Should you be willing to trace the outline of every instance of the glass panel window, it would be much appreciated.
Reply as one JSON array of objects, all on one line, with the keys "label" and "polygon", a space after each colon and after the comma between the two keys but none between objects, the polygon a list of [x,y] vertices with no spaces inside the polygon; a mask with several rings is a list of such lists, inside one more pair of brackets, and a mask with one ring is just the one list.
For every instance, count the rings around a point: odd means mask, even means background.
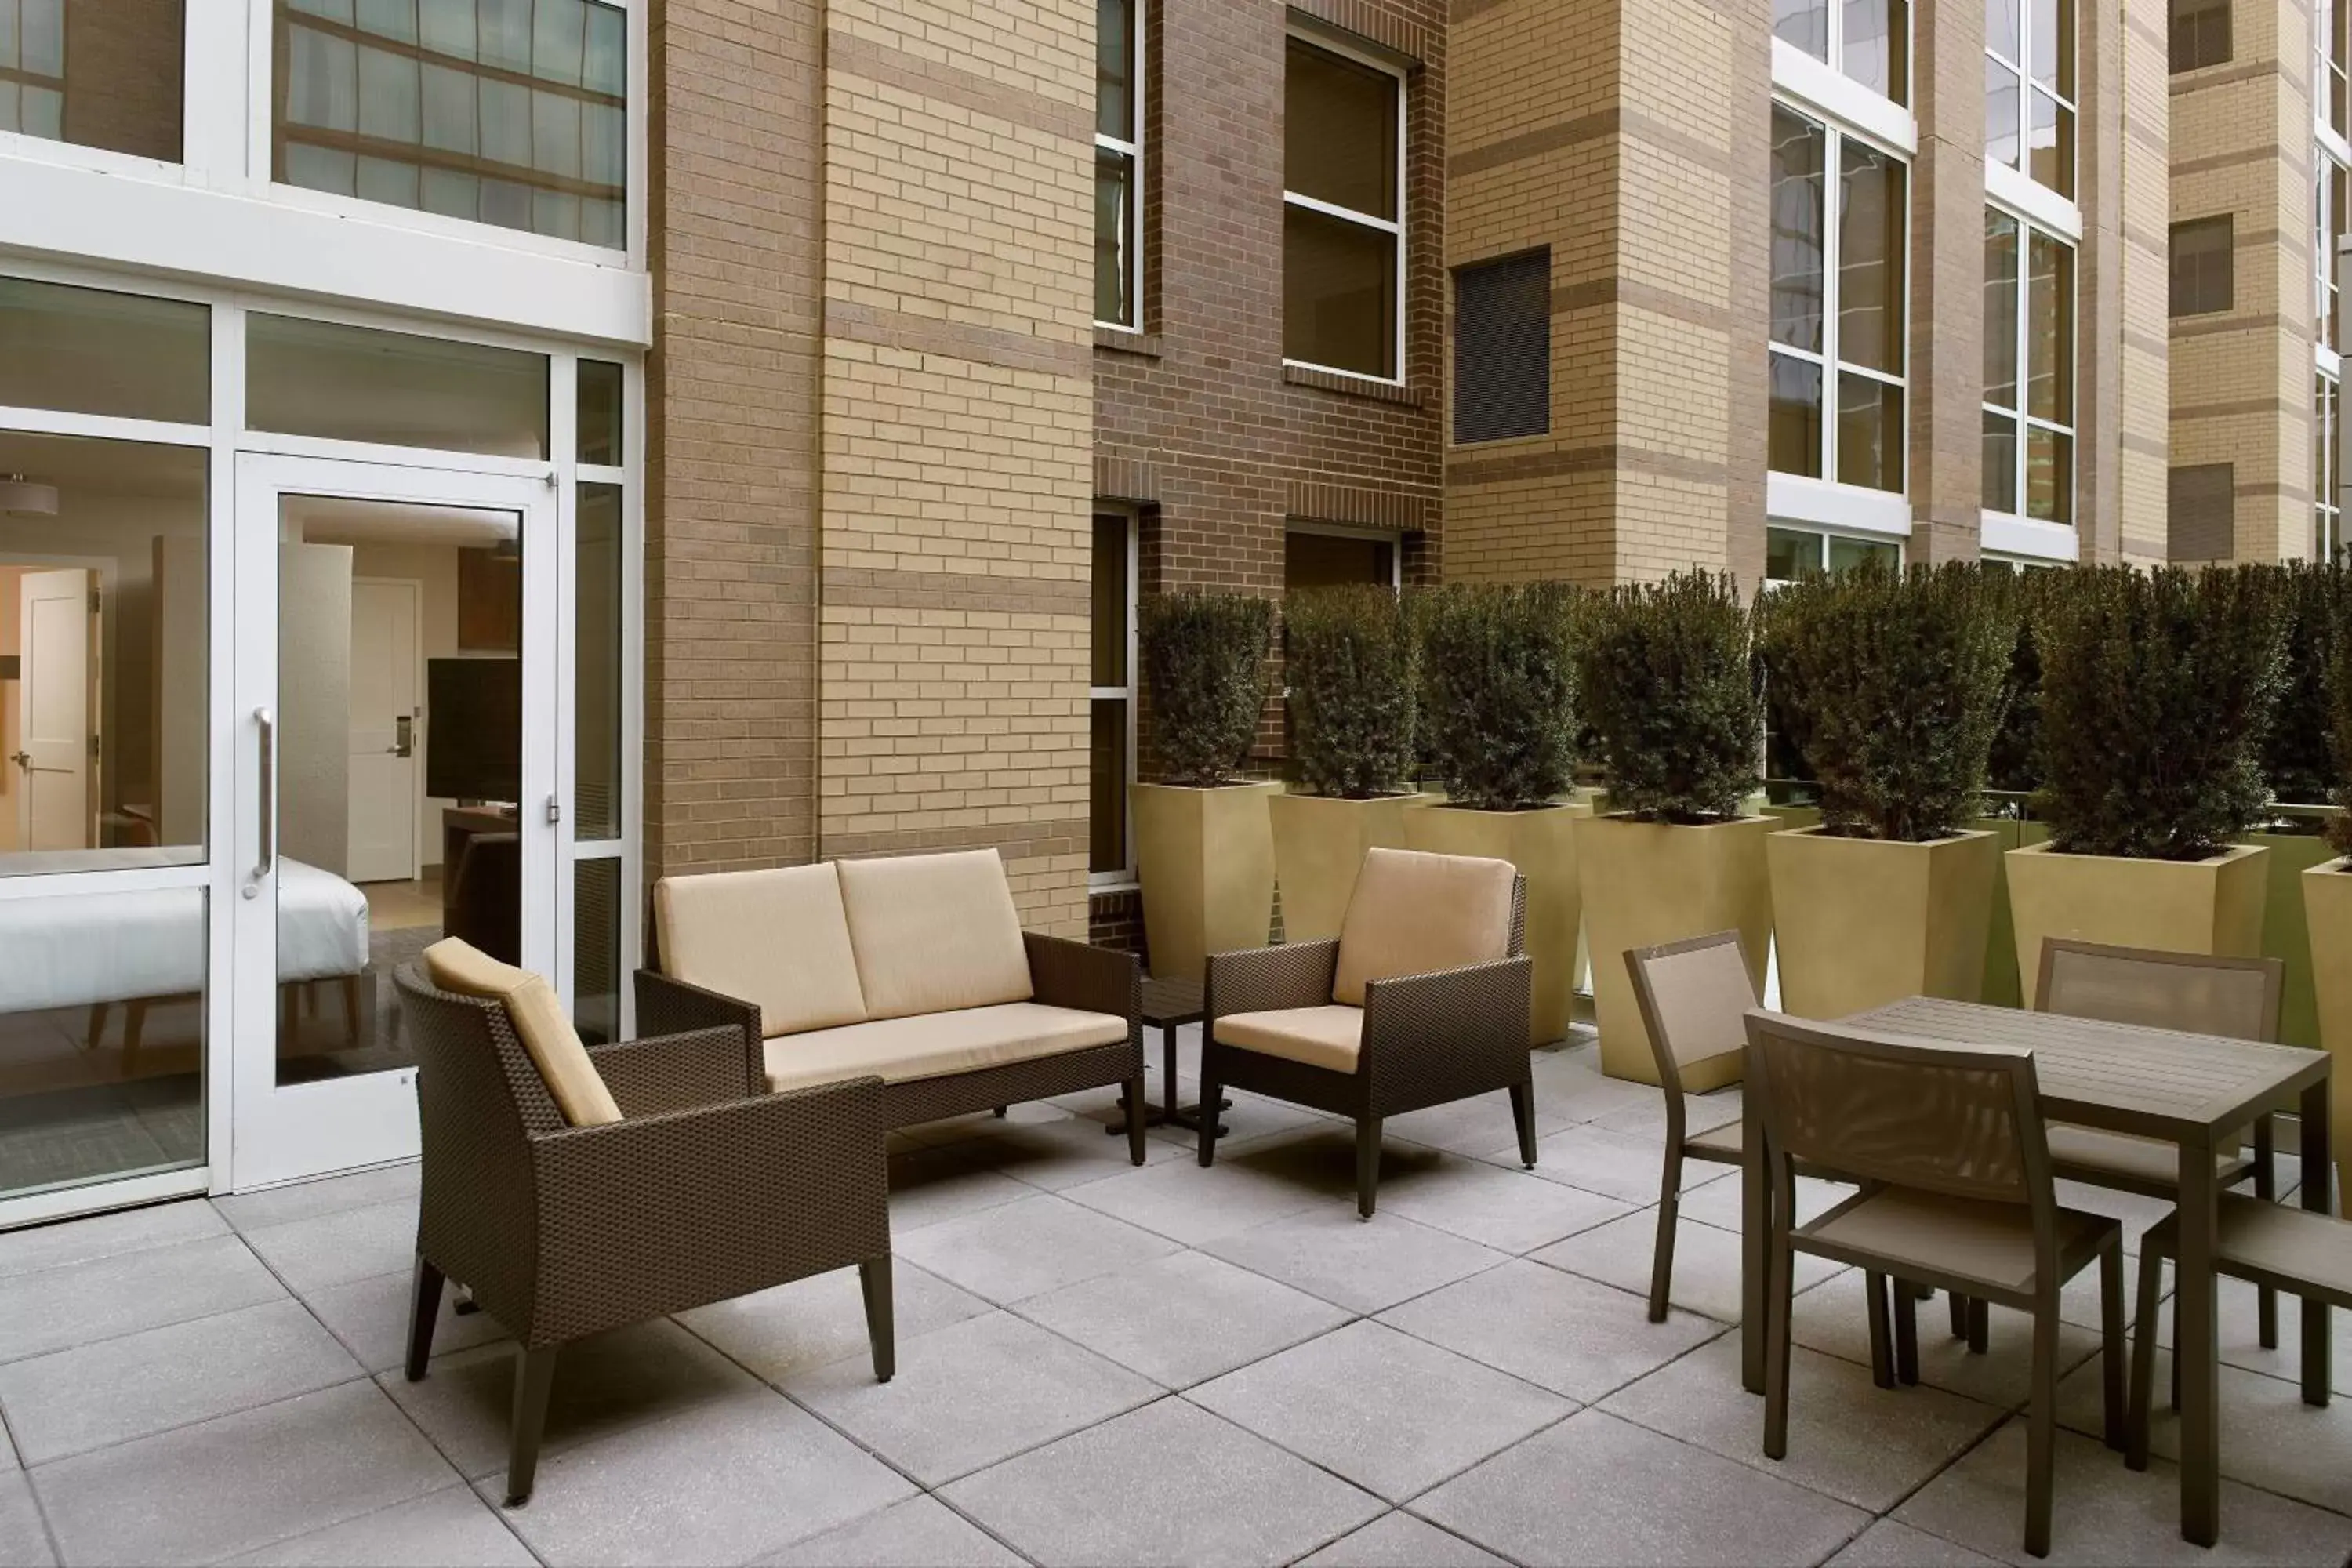
[{"label": "glass panel window", "polygon": [[1901,547],[1892,541],[1857,539],[1832,535],[1828,540],[1828,569],[1833,575],[1869,563],[1875,563],[1891,570],[1899,567],[1901,561]]},{"label": "glass panel window", "polygon": [[1897,103],[1907,103],[1909,37],[1907,0],[1841,0],[1841,56],[1839,66],[1845,76]]},{"label": "glass panel window", "polygon": [[2077,25],[2074,0],[1986,0],[1986,154],[1988,161],[2021,170],[2035,182],[2071,200],[2074,195]]},{"label": "glass panel window", "polygon": [[624,528],[622,487],[614,484],[581,483],[577,491],[575,681],[575,837],[583,841],[618,839],[623,830]]},{"label": "glass panel window", "polygon": [[2347,184],[2352,184],[2352,175],[2321,147],[2315,176],[2314,283],[2315,309],[2315,337],[2319,346],[2340,353],[2344,345],[2341,331],[2341,255],[2347,225]]},{"label": "glass panel window", "polygon": [[247,424],[253,428],[278,433],[541,459],[549,457],[549,364],[543,354],[256,312],[248,316]]},{"label": "glass panel window", "polygon": [[1769,467],[1775,471],[1813,478],[1822,478],[1822,367],[1817,363],[1778,353],[1769,355],[1769,405],[1768,418]]},{"label": "glass panel window", "polygon": [[1900,385],[1849,372],[1840,374],[1836,479],[1842,483],[1898,493],[1904,489],[1905,451],[1904,390]]},{"label": "glass panel window", "polygon": [[1096,130],[1096,321],[1107,325],[1139,330],[1141,190],[1144,114],[1141,64],[1140,0],[1097,0],[1097,121]]},{"label": "glass panel window", "polygon": [[[2313,99],[2315,114],[2340,136],[2352,134],[2352,115],[2347,115],[2352,104],[2352,5],[2346,0],[2315,0],[2312,13],[2316,68]],[[2225,14],[2223,27],[2226,40],[2226,5],[2221,5]],[[2219,5],[2221,0],[2206,0]]]},{"label": "glass panel window", "polygon": [[614,248],[627,244],[627,16],[620,7],[595,0],[276,0],[278,79],[273,115],[274,177],[282,183]]},{"label": "glass panel window", "polygon": [[[2228,62],[2232,57],[2231,0],[2171,0],[2168,69],[2177,73]],[[2333,0],[2316,0],[2315,22],[2324,38]]]},{"label": "glass panel window", "polygon": [[2344,540],[2339,492],[2340,384],[2334,376],[2315,375],[2314,462],[2315,527],[2315,557],[2324,560],[2332,558],[2341,547]]},{"label": "glass panel window", "polygon": [[1138,161],[1132,154],[1098,146],[1096,154],[1096,283],[1095,319],[1103,324],[1129,328],[1137,327],[1135,246],[1138,223],[1135,200]]},{"label": "glass panel window", "polygon": [[1828,135],[1822,126],[1778,105],[1772,111],[1771,256],[1771,342],[1789,347],[1817,353],[1823,351],[1823,303],[1825,293],[1826,208],[1824,177]]},{"label": "glass panel window", "polygon": [[1097,881],[1114,883],[1130,879],[1135,867],[1128,833],[1129,768],[1135,712],[1134,675],[1129,653],[1134,618],[1132,548],[1136,525],[1129,514],[1105,511],[1093,519],[1089,805],[1091,876]]},{"label": "glass panel window", "polygon": [[624,862],[617,857],[582,859],[574,863],[574,944],[572,1018],[584,1045],[604,1044],[621,1038],[621,987],[625,966],[621,957]]},{"label": "glass panel window", "polygon": [[[2074,521],[2075,299],[2074,254],[2071,246],[2006,214],[1988,208],[1986,236],[1986,384],[1983,425],[1982,503],[1987,510],[2065,524]],[[2024,250],[2022,272],[2019,268],[2021,241]]]},{"label": "glass panel window", "polygon": [[1294,37],[1286,48],[1285,124],[1285,357],[1295,362],[1379,378],[1397,380],[1403,237],[1400,162],[1403,83],[1395,73]]},{"label": "glass panel window", "polygon": [[2169,316],[2176,317],[2226,311],[2233,307],[2233,220],[2230,214],[2171,225],[2169,232]]},{"label": "glass panel window", "polygon": [[1773,0],[1773,36],[1826,64],[1830,60],[1830,0]]},{"label": "glass panel window", "polygon": [[209,421],[210,315],[205,305],[0,277],[0,405],[200,425]]},{"label": "glass panel window", "polygon": [[584,359],[576,362],[576,437],[578,460],[584,465],[620,466],[625,461],[625,380],[623,367],[615,363]]},{"label": "glass panel window", "polygon": [[182,0],[0,0],[0,132],[174,163],[182,161],[184,17]]},{"label": "glass panel window", "polygon": [[1775,525],[1767,528],[1766,581],[1772,583],[1792,583],[1811,574],[1844,573],[1866,563],[1877,563],[1891,569],[1901,566],[1902,547],[1894,541],[1827,534],[1816,531]]},{"label": "glass panel window", "polygon": [[1285,595],[1318,588],[1362,584],[1393,586],[1396,583],[1396,541],[1391,537],[1370,537],[1294,530],[1286,534]]}]

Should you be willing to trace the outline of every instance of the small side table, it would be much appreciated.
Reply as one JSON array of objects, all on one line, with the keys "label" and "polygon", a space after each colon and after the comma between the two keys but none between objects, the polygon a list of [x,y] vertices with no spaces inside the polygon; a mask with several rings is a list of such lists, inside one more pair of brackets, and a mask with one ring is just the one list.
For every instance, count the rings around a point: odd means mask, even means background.
[{"label": "small side table", "polygon": [[[1163,1105],[1144,1104],[1145,1126],[1171,1124],[1198,1131],[1200,1106],[1180,1107],[1176,1105],[1178,1030],[1181,1026],[1201,1021],[1204,1015],[1203,988],[1199,983],[1181,980],[1162,980],[1147,977],[1141,983],[1140,1021],[1148,1027],[1159,1027],[1163,1033]],[[1124,1134],[1129,1129],[1124,1118],[1120,1122],[1105,1127],[1108,1134]],[[1230,1109],[1230,1100],[1221,1099],[1216,1110]],[[1227,1130],[1220,1123],[1216,1134],[1223,1137]]]}]

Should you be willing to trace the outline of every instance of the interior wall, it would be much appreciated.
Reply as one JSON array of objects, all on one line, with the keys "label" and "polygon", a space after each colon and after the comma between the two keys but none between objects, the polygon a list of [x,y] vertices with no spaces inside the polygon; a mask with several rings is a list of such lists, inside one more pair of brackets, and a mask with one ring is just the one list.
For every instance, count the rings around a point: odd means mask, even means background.
[{"label": "interior wall", "polygon": [[[353,552],[348,545],[280,543],[279,550],[279,647],[281,668],[278,720],[278,852],[341,877],[348,863],[351,581]],[[299,679],[285,679],[282,673],[295,671]]]},{"label": "interior wall", "polygon": [[[19,847],[20,772],[8,759],[17,751],[17,711],[19,685],[15,680],[0,680],[0,853],[13,852]],[[18,568],[0,564],[0,657],[20,655]]]},{"label": "interior wall", "polygon": [[[420,583],[421,650],[424,660],[457,656],[457,588],[458,552],[455,546],[361,543],[352,546],[353,576],[413,580]],[[417,839],[422,864],[437,867],[442,858],[441,811],[455,800],[423,795],[429,766],[432,727],[430,711],[418,726],[415,744],[418,824]],[[423,670],[419,668],[418,706],[426,704]]]}]

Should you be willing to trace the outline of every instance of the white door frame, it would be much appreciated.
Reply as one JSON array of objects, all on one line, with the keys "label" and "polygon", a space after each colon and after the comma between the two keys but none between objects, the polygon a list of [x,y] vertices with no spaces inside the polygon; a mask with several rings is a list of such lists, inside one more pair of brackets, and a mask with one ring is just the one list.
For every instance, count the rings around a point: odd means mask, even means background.
[{"label": "white door frame", "polygon": [[262,858],[265,827],[274,837],[278,802],[262,798],[263,710],[278,710],[279,500],[285,493],[509,510],[520,515],[523,544],[523,800],[517,825],[522,849],[522,957],[526,966],[554,976],[564,969],[558,870],[570,868],[569,816],[549,809],[560,800],[559,759],[569,757],[571,720],[563,693],[570,671],[562,655],[559,496],[545,477],[241,451],[235,459],[236,626],[227,724],[233,750],[232,819],[225,847],[231,945],[230,1117],[229,1187],[237,1190],[413,1156],[419,1148],[412,1068],[280,1088],[277,1082],[276,873]]},{"label": "white door frame", "polygon": [[[367,584],[404,586],[411,590],[414,662],[413,690],[421,704],[425,689],[427,654],[425,644],[425,583],[420,578],[354,574],[353,588]],[[411,761],[415,763],[409,800],[412,849],[409,877],[412,881],[421,878],[423,853],[427,826],[423,808],[424,750],[416,743],[422,729],[412,720]]]}]

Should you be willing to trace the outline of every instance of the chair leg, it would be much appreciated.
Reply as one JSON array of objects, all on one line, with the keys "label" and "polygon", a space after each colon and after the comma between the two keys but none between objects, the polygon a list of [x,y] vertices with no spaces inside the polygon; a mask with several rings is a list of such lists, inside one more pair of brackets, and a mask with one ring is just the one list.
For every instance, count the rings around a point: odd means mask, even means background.
[{"label": "chair leg", "polygon": [[1360,1218],[1369,1220],[1374,1213],[1381,1148],[1381,1116],[1365,1114],[1358,1117],[1356,1159]]},{"label": "chair leg", "polygon": [[999,1105],[992,1108],[992,1114],[995,1119],[1004,1119],[1007,1115],[1008,1107],[1003,1105]]},{"label": "chair leg", "polygon": [[1988,1353],[1990,1316],[1988,1302],[1981,1299],[1971,1298],[1969,1301],[1969,1353],[1980,1355]]},{"label": "chair leg", "polygon": [[341,984],[345,1016],[345,1029],[347,1041],[355,1045],[361,1041],[361,1000],[360,977],[356,975],[345,976]]},{"label": "chair leg", "polygon": [[1966,1339],[1969,1333],[1969,1299],[1962,1293],[1948,1291],[1948,1303],[1951,1338]]},{"label": "chair leg", "polygon": [[[1131,1165],[1140,1166],[1145,1163],[1147,1144],[1148,1103],[1145,1075],[1141,1071],[1125,1082],[1124,1090],[1128,1106],[1127,1129]],[[1174,1097],[1171,1093],[1170,1103],[1172,1110]],[[1208,1120],[1216,1119],[1212,1111]]]},{"label": "chair leg", "polygon": [[[1770,1247],[1767,1300],[1767,1337],[1765,1373],[1766,1421],[1764,1449],[1767,1457],[1777,1460],[1786,1458],[1787,1440],[1790,1336],[1792,1260],[1786,1237],[1776,1222]],[[1874,1275],[1872,1289],[1877,1291],[1879,1277]]]},{"label": "chair leg", "polygon": [[1865,1271],[1867,1322],[1874,1383],[1880,1388],[1891,1390],[1895,1384],[1886,1295],[1886,1277],[1875,1271]]},{"label": "chair leg", "polygon": [[506,1506],[516,1509],[527,1503],[532,1490],[558,1348],[551,1346],[537,1350],[519,1348],[517,1352]]},{"label": "chair leg", "polygon": [[127,1004],[125,1010],[121,1072],[125,1079],[135,1076],[149,1005],[148,999],[137,999]]},{"label": "chair leg", "polygon": [[2118,1452],[2127,1452],[2126,1398],[2126,1355],[2124,1318],[2124,1264],[2120,1235],[2116,1236],[2101,1253],[2103,1423],[2105,1446]]},{"label": "chair leg", "polygon": [[2056,1361],[2059,1319],[2053,1292],[2035,1315],[2033,1326],[2032,1378],[2029,1406],[2026,1552],[2035,1557],[2048,1556],[2051,1542],[2054,1453]]},{"label": "chair leg", "polygon": [[859,1263],[860,1282],[873,1366],[877,1383],[888,1383],[895,1374],[895,1331],[891,1257],[887,1252]]},{"label": "chair leg", "polygon": [[1683,1157],[1679,1150],[1669,1146],[1664,1156],[1647,1317],[1653,1324],[1667,1321],[1677,1231],[1679,1184]]},{"label": "chair leg", "polygon": [[109,1003],[93,1003],[89,1008],[85,1044],[86,1048],[95,1050],[102,1044],[109,1011]]},{"label": "chair leg", "polygon": [[1897,1279],[1894,1283],[1895,1378],[1904,1386],[1916,1386],[1919,1381],[1919,1357],[1916,1317],[1917,1297],[1915,1288],[1907,1282]]},{"label": "chair leg", "polygon": [[1523,1167],[1532,1169],[1537,1163],[1537,1153],[1532,1081],[1511,1085],[1508,1090]]},{"label": "chair leg", "polygon": [[2158,1321],[2162,1258],[2153,1251],[2144,1251],[2140,1258],[2126,1429],[2126,1462],[2131,1470],[2145,1471],[2148,1462],[2154,1358]]},{"label": "chair leg", "polygon": [[444,1273],[420,1253],[415,1258],[405,1366],[406,1381],[422,1381],[426,1373],[445,1280]]},{"label": "chair leg", "polygon": [[[2256,1194],[2263,1202],[2277,1201],[2274,1152],[2274,1130],[2273,1118],[2265,1114],[2255,1124],[2256,1154],[2253,1176]],[[2278,1296],[2274,1288],[2261,1285],[2258,1289],[2258,1335],[2260,1346],[2267,1351],[2278,1348]]]}]

